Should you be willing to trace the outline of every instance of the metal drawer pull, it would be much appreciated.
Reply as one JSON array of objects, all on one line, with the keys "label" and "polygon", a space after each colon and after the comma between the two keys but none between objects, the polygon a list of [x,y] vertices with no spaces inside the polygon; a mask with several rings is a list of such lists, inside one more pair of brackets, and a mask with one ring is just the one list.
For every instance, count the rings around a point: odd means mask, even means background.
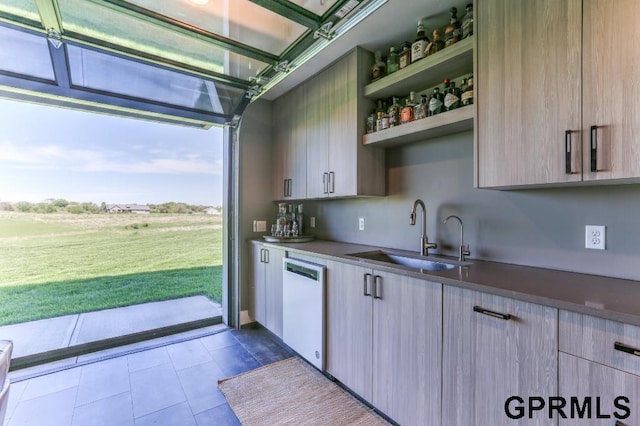
[{"label": "metal drawer pull", "polygon": [[571,141],[571,137],[572,131],[570,130],[566,130],[565,133],[565,173],[568,174],[572,174],[572,164],[571,147],[572,149]]},{"label": "metal drawer pull", "polygon": [[329,188],[329,193],[334,193],[335,191],[335,173],[333,172],[329,172],[329,184],[330,190]]},{"label": "metal drawer pull", "polygon": [[489,310],[482,308],[479,306],[474,306],[472,311],[477,312],[486,315],[505,320],[509,320],[513,317],[509,314],[505,314]]},{"label": "metal drawer pull", "polygon": [[366,296],[371,296],[371,292],[370,294],[368,287],[369,287],[369,280],[371,276],[371,274],[367,273],[364,275],[363,295]]},{"label": "metal drawer pull", "polygon": [[382,299],[378,291],[378,289],[382,287],[381,283],[382,277],[378,275],[377,274],[374,278],[374,286],[373,295],[374,299]]},{"label": "metal drawer pull", "polygon": [[594,125],[590,129],[590,168],[591,172],[598,172],[597,163],[597,147],[598,143],[597,136],[597,131],[598,127]]},{"label": "metal drawer pull", "polygon": [[328,194],[329,190],[329,174],[325,172],[324,174],[323,172],[323,192],[324,194]]},{"label": "metal drawer pull", "polygon": [[640,356],[640,350],[629,346],[619,342],[615,342],[614,345],[614,349],[620,351],[631,354],[636,356]]}]

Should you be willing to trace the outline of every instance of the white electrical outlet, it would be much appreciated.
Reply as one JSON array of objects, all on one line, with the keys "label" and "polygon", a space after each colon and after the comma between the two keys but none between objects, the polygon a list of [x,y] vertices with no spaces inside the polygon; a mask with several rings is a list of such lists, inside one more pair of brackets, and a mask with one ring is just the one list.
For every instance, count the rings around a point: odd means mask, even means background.
[{"label": "white electrical outlet", "polygon": [[316,218],[314,217],[310,217],[310,226],[311,228],[315,228],[316,226]]},{"label": "white electrical outlet", "polygon": [[257,221],[257,227],[256,225],[257,231],[258,232],[266,232],[267,228],[267,224],[266,221]]},{"label": "white electrical outlet", "polygon": [[365,229],[365,218],[363,217],[359,217],[358,221],[358,225],[359,231],[364,231]]},{"label": "white electrical outlet", "polygon": [[585,225],[585,248],[592,249],[606,250],[606,226],[590,225]]}]

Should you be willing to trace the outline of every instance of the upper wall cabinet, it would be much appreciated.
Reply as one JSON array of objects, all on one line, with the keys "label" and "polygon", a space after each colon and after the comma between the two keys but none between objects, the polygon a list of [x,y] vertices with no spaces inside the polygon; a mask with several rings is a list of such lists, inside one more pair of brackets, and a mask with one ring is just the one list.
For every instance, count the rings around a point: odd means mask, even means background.
[{"label": "upper wall cabinet", "polygon": [[[477,184],[481,187],[512,187],[610,179],[640,178],[640,150],[635,136],[640,132],[640,115],[635,101],[640,95],[640,85],[630,84],[640,72],[640,47],[632,41],[640,38],[640,29],[633,22],[640,12],[640,3],[632,0],[616,2],[601,0],[484,0],[476,6],[477,68],[475,83],[477,112],[476,133]],[[618,28],[628,28],[621,37]]]},{"label": "upper wall cabinet", "polygon": [[307,169],[307,198],[345,197],[362,195],[371,196],[383,196],[385,191],[384,170],[384,151],[378,149],[365,147],[360,142],[360,136],[364,133],[365,119],[372,103],[363,97],[363,87],[371,68],[371,55],[361,48],[357,48],[305,84],[307,105],[306,109]]},{"label": "upper wall cabinet", "polygon": [[[372,100],[380,98],[388,98],[395,95],[406,94],[412,91],[421,92],[442,83],[443,79],[460,76],[470,73],[473,68],[473,49],[474,37],[468,37],[447,48],[367,85],[364,90],[365,96]],[[363,145],[390,147],[473,129],[475,110],[471,105],[408,123],[372,133],[363,135]]]}]

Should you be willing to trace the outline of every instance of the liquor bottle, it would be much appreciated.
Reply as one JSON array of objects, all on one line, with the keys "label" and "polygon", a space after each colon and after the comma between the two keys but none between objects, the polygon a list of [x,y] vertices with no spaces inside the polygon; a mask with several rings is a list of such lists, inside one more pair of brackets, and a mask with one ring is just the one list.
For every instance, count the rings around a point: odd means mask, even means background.
[{"label": "liquor bottle", "polygon": [[378,111],[377,113],[376,124],[376,131],[380,131],[383,130],[383,113],[382,111]]},{"label": "liquor bottle", "polygon": [[441,38],[441,31],[438,29],[434,29],[432,36],[432,41],[427,46],[425,50],[427,56],[435,53],[445,48],[444,42]]},{"label": "liquor bottle", "polygon": [[473,74],[471,74],[467,80],[467,85],[466,89],[461,95],[461,102],[463,106],[470,105],[474,103],[473,77]]},{"label": "liquor bottle", "polygon": [[417,103],[414,107],[414,120],[423,119],[421,118],[426,118],[427,114],[428,107],[427,104],[428,103],[427,96],[426,94],[423,94],[419,103]]},{"label": "liquor bottle", "polygon": [[387,59],[387,64],[386,68],[387,72],[387,75],[391,74],[395,72],[399,69],[398,54],[395,49],[395,47],[390,47],[390,50]]},{"label": "liquor bottle", "polygon": [[403,46],[402,44],[402,49],[399,55],[398,61],[399,65],[399,69],[403,69],[411,63],[411,44],[408,42],[404,42]]},{"label": "liquor bottle", "polygon": [[429,41],[428,37],[426,36],[424,27],[421,21],[418,22],[416,37],[414,41],[411,46],[411,64],[425,57],[425,49]]},{"label": "liquor bottle", "polygon": [[450,10],[450,24],[446,27],[445,32],[444,43],[445,41],[445,47],[448,47],[453,44],[460,40],[461,34],[461,25],[457,18],[457,8],[453,6]]},{"label": "liquor bottle", "polygon": [[387,113],[383,112],[382,115],[382,130],[384,130],[389,128],[389,117]]},{"label": "liquor bottle", "polygon": [[377,118],[375,109],[373,109],[367,118],[366,125],[366,129],[367,135],[376,131],[376,120]]},{"label": "liquor bottle", "polygon": [[433,93],[429,101],[429,109],[428,116],[433,116],[442,112],[443,101],[443,97],[438,87],[433,89]]},{"label": "liquor bottle", "polygon": [[392,103],[387,111],[389,119],[389,127],[394,127],[400,124],[400,114],[401,108],[398,102],[398,97],[392,97]]},{"label": "liquor bottle", "polygon": [[382,58],[382,54],[379,50],[375,52],[374,57],[375,57],[374,64],[372,68],[372,81],[375,81],[382,77],[386,76],[386,62]]},{"label": "liquor bottle", "polygon": [[443,108],[445,111],[449,111],[455,109],[459,107],[460,97],[460,89],[456,87],[455,82],[450,82],[444,98],[444,103]]},{"label": "liquor bottle", "polygon": [[462,25],[462,37],[463,39],[473,35],[473,20],[474,22],[473,13],[473,5],[474,4],[470,3],[466,5],[466,13],[463,18]]},{"label": "liquor bottle", "polygon": [[414,96],[414,92],[410,92],[410,97],[405,100],[405,107],[402,108],[401,113],[400,120],[401,124],[405,124],[410,122],[414,120],[414,102],[415,104]]}]

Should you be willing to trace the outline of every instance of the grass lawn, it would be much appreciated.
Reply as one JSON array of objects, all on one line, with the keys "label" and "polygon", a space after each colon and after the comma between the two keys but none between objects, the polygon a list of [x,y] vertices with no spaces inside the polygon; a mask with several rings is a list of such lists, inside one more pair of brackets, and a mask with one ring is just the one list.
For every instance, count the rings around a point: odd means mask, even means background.
[{"label": "grass lawn", "polygon": [[202,294],[221,302],[222,248],[221,217],[204,215],[126,214],[107,214],[85,215],[0,212],[0,321],[1,325],[141,303]]}]

